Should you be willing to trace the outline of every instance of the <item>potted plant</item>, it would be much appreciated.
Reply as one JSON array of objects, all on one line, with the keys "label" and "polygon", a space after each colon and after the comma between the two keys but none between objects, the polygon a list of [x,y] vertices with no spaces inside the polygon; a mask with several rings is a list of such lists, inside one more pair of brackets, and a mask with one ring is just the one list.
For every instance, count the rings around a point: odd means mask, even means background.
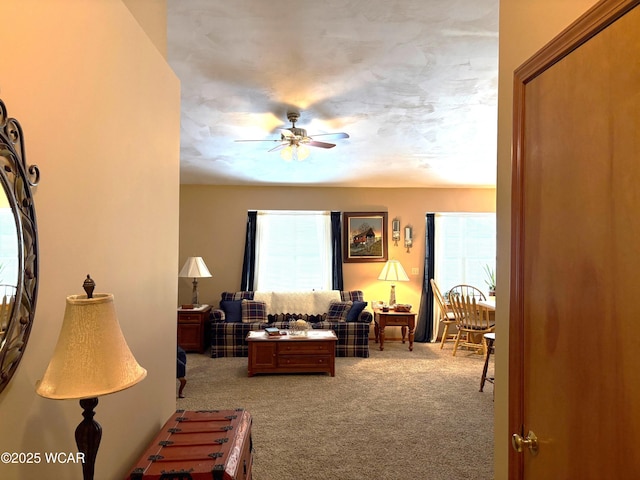
[{"label": "potted plant", "polygon": [[488,286],[489,290],[489,296],[495,296],[496,280],[495,274],[495,270],[491,268],[487,263],[484,267],[486,277],[485,282]]}]

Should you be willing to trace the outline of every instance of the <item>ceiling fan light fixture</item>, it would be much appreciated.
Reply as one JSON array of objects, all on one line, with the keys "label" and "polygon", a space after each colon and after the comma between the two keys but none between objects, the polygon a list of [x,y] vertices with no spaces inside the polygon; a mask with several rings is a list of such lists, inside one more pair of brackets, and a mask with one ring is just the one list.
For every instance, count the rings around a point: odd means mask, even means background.
[{"label": "ceiling fan light fixture", "polygon": [[296,122],[299,117],[299,113],[295,112],[287,112],[287,118],[293,125],[288,128],[280,128],[280,138],[271,140],[265,139],[255,139],[235,140],[238,142],[280,142],[277,146],[268,150],[269,152],[280,151],[281,158],[288,162],[293,160],[302,161],[306,159],[310,153],[309,147],[328,149],[335,147],[335,144],[317,140],[313,137],[320,137],[349,138],[348,134],[343,132],[325,133],[309,136],[306,129],[296,127]]},{"label": "ceiling fan light fixture", "polygon": [[292,161],[293,155],[293,147],[289,145],[280,150],[280,155],[282,159],[288,162]]},{"label": "ceiling fan light fixture", "polygon": [[309,148],[303,145],[288,145],[280,151],[281,158],[286,161],[289,162],[293,160],[302,161],[308,157],[310,153]]}]

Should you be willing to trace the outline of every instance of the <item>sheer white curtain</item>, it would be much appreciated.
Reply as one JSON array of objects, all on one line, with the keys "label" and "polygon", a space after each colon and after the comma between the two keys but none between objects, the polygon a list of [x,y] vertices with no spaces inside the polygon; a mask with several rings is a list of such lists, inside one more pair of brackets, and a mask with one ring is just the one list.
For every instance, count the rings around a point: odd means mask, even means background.
[{"label": "sheer white curtain", "polygon": [[320,290],[331,290],[332,286],[331,258],[332,254],[331,243],[331,219],[330,212],[324,211],[257,211],[255,289],[265,291]]},{"label": "sheer white curtain", "polygon": [[438,213],[435,217],[435,268],[434,277],[441,289],[443,294],[453,286],[459,284],[468,284],[477,287],[488,295],[487,275],[485,270],[485,266],[495,270],[496,258],[496,222],[494,213]]}]

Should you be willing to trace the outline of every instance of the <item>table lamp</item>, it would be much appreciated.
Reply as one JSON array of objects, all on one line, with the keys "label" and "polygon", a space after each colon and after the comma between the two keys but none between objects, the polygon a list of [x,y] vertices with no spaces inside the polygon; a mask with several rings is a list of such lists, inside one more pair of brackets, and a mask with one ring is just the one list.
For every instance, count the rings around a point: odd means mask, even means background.
[{"label": "table lamp", "polygon": [[84,419],[77,427],[75,434],[78,451],[84,454],[83,475],[84,480],[93,479],[96,456],[101,439],[102,428],[93,418],[95,414],[94,409],[98,402],[98,397],[126,389],[138,383],[146,377],[147,371],[139,365],[130,350],[122,333],[116,314],[112,294],[93,294],[95,284],[88,274],[84,284],[86,295],[72,295],[67,297],[63,322],[53,356],[42,379],[36,384],[36,392],[43,397],[53,399],[78,399],[83,410]]},{"label": "table lamp", "polygon": [[[394,282],[397,281],[408,281],[410,280],[401,264],[398,260],[388,260],[385,264],[377,280],[382,280]],[[392,306],[396,304],[395,289],[395,284],[392,282],[390,295],[389,306]]]},{"label": "table lamp", "polygon": [[198,299],[198,286],[197,279],[200,278],[212,276],[202,258],[203,257],[189,257],[180,272],[178,277],[186,277],[193,278],[192,303],[194,307],[198,307],[200,305]]}]

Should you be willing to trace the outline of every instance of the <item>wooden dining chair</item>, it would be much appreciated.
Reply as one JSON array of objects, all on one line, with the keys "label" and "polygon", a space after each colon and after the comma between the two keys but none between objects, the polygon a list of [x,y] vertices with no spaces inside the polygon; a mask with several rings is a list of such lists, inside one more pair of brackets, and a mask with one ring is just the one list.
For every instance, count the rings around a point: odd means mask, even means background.
[{"label": "wooden dining chair", "polygon": [[440,345],[441,350],[447,340],[455,340],[457,332],[453,331],[456,323],[454,314],[445,301],[440,289],[439,288],[434,279],[430,279],[430,283],[432,287],[433,294],[435,302],[439,310],[439,315],[438,319],[439,323],[444,325]]},{"label": "wooden dining chair", "polygon": [[4,335],[5,331],[7,330],[9,321],[12,313],[15,298],[14,296],[4,295],[1,300],[0,307],[0,333]]},{"label": "wooden dining chair", "polygon": [[478,305],[475,297],[459,295],[454,295],[449,297],[449,303],[453,310],[458,331],[453,348],[453,355],[455,356],[458,348],[463,347],[470,348],[487,355],[487,341],[483,334],[494,332],[495,326],[491,320],[488,309]]},{"label": "wooden dining chair", "polygon": [[453,287],[447,292],[447,296],[456,295],[461,295],[467,297],[472,297],[478,300],[486,300],[486,297],[482,291],[478,288],[474,286],[466,284],[460,284]]}]

